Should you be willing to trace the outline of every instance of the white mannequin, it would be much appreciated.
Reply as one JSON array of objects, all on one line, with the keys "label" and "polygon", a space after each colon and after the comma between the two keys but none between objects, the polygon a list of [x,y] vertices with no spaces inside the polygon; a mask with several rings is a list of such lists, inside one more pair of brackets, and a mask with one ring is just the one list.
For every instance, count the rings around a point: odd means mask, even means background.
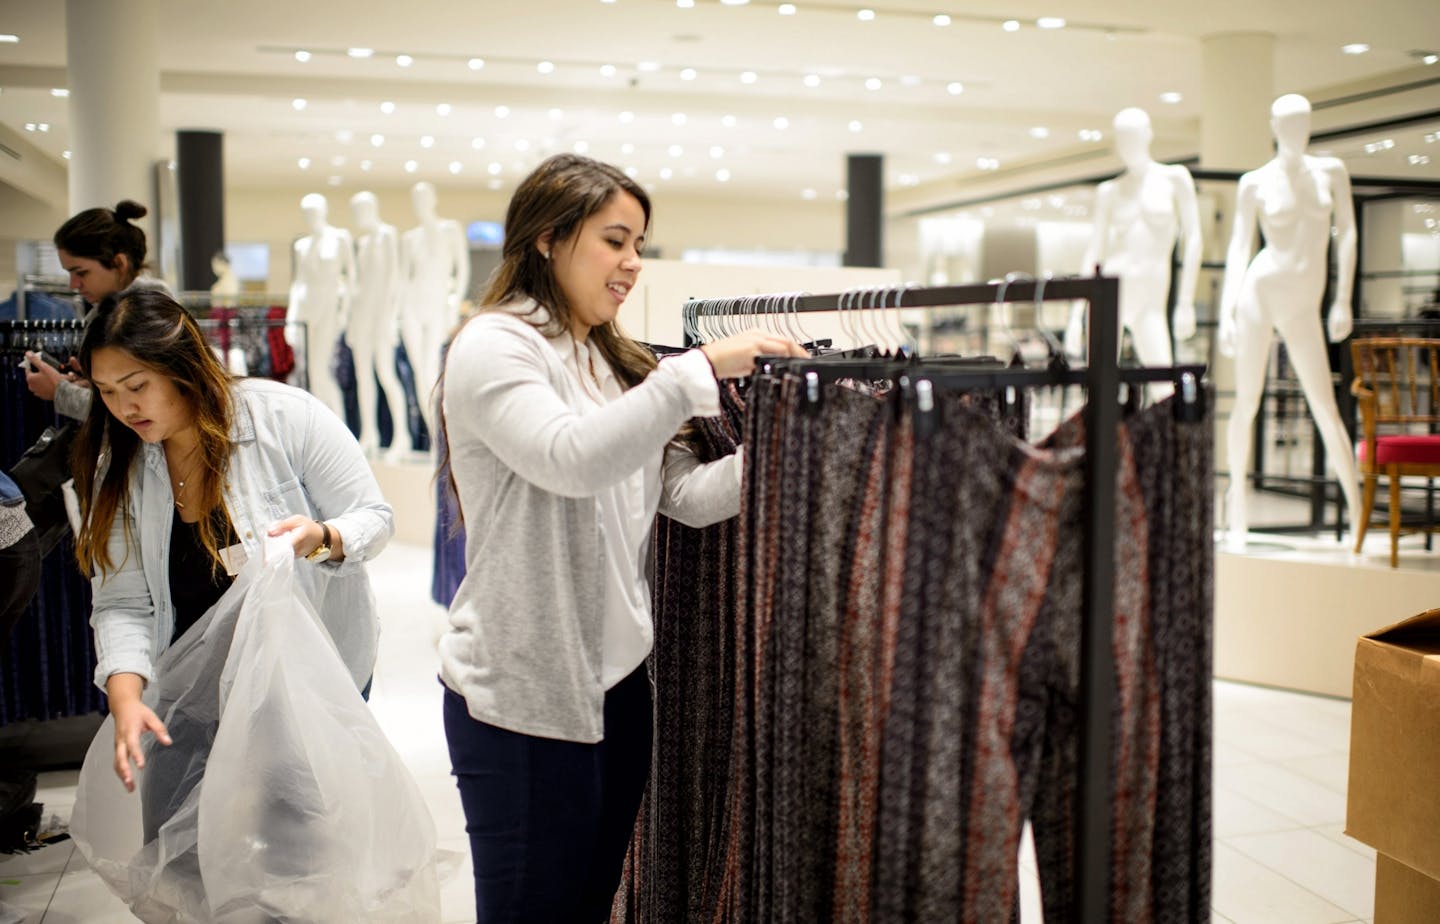
[{"label": "white mannequin", "polygon": [[392,449],[397,450],[408,442],[408,416],[405,410],[404,391],[395,370],[395,354],[400,293],[398,233],[394,226],[381,222],[375,194],[363,190],[350,199],[352,217],[356,231],[356,281],[346,338],[353,352],[361,417],[360,445],[371,456],[379,450],[375,377],[379,377],[394,428]]},{"label": "white mannequin", "polygon": [[[1311,127],[1311,106],[1304,97],[1292,94],[1279,97],[1272,106],[1271,126],[1277,145],[1276,158],[1240,178],[1237,194],[1235,225],[1228,252],[1220,310],[1219,346],[1224,355],[1235,357],[1236,397],[1228,425],[1228,524],[1230,544],[1242,544],[1248,527],[1244,476],[1251,449],[1252,424],[1259,405],[1269,353],[1272,327],[1279,332],[1299,379],[1353,519],[1360,511],[1355,457],[1335,401],[1325,338],[1317,312],[1328,278],[1327,253],[1333,230],[1337,272],[1328,325],[1330,340],[1339,341],[1349,336],[1352,326],[1350,302],[1356,265],[1356,232],[1348,173],[1340,159],[1305,155]],[[1265,247],[1251,260],[1257,217],[1265,239]]]},{"label": "white mannequin", "polygon": [[433,436],[435,429],[432,402],[440,368],[440,351],[445,338],[459,322],[461,302],[469,284],[469,253],[464,233],[458,222],[439,218],[436,213],[436,195],[432,184],[421,181],[412,188],[412,205],[421,224],[404,232],[401,254],[404,294],[401,324],[408,357],[414,370],[419,403],[428,430]]},{"label": "white mannequin", "polygon": [[294,243],[294,275],[289,294],[287,324],[304,321],[307,325],[306,348],[303,358],[298,347],[298,331],[290,330],[292,347],[296,347],[297,371],[308,370],[309,389],[344,420],[343,399],[338,385],[330,371],[330,360],[348,320],[349,298],[354,285],[355,271],[353,242],[348,231],[327,224],[327,199],[313,192],[302,199],[300,206],[310,232]]},{"label": "white mannequin", "polygon": [[[1114,147],[1125,166],[1123,174],[1098,186],[1093,236],[1084,256],[1081,273],[1090,274],[1098,264],[1104,274],[1120,278],[1119,305],[1121,325],[1129,330],[1135,351],[1142,365],[1168,366],[1174,362],[1166,316],[1171,279],[1172,254],[1178,235],[1183,241],[1181,272],[1174,318],[1175,339],[1188,340],[1196,331],[1194,296],[1202,255],[1201,229],[1195,187],[1189,171],[1182,166],[1158,164],[1149,154],[1153,133],[1148,113],[1133,107],[1120,111],[1113,120]],[[1073,311],[1066,334],[1066,350],[1072,355],[1084,355],[1084,305],[1078,305]],[[1171,386],[1153,386],[1158,397],[1168,394]]]},{"label": "white mannequin", "polygon": [[239,282],[230,263],[222,251],[218,251],[211,259],[212,272],[216,275],[216,280],[210,288],[212,306],[228,306],[233,304],[235,297],[239,295],[240,289]]}]

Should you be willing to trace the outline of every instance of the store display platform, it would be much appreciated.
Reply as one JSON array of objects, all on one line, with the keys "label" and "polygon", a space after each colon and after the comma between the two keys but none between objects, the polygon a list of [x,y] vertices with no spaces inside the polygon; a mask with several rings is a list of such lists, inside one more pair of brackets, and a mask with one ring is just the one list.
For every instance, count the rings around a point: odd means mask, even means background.
[{"label": "store display platform", "polygon": [[1352,696],[1352,671],[1357,638],[1440,604],[1440,550],[1426,551],[1419,535],[1401,541],[1399,569],[1389,568],[1389,536],[1384,531],[1368,536],[1362,554],[1356,555],[1332,536],[1318,538],[1249,533],[1243,549],[1233,547],[1217,533],[1215,568],[1215,617],[1214,672],[1216,677],[1345,698]]},{"label": "store display platform", "polygon": [[394,509],[395,523],[394,541],[427,547],[433,547],[436,512],[435,487],[435,461],[429,452],[412,453],[390,453],[371,459],[371,466],[384,496]]}]

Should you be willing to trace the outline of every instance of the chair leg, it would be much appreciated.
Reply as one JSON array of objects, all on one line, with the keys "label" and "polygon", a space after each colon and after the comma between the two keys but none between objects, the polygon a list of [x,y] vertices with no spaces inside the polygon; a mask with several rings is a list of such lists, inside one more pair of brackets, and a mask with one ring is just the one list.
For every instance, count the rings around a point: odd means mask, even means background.
[{"label": "chair leg", "polygon": [[1378,483],[1378,476],[1371,474],[1367,474],[1364,481],[1362,510],[1355,513],[1355,520],[1357,527],[1357,538],[1355,548],[1356,554],[1360,553],[1369,527]]},{"label": "chair leg", "polygon": [[1398,471],[1393,468],[1389,473],[1389,514],[1390,520],[1389,527],[1391,547],[1391,568],[1398,568],[1398,541],[1401,529],[1400,477]]}]

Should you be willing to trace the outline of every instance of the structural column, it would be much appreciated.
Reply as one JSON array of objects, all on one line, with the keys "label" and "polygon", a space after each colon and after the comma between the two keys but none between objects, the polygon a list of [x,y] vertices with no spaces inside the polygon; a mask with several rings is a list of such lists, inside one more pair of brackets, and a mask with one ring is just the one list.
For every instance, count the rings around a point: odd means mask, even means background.
[{"label": "structural column", "polygon": [[69,199],[71,213],[95,206],[112,207],[121,199],[130,198],[145,204],[151,212],[140,222],[155,253],[156,203],[154,169],[159,147],[159,97],[158,0],[66,0],[67,71],[69,119],[72,155],[69,164]]},{"label": "structural column", "polygon": [[883,262],[883,156],[878,154],[850,154],[847,159],[847,190],[845,266],[868,267],[881,267]]},{"label": "structural column", "polygon": [[184,290],[205,290],[215,283],[215,277],[211,264],[212,256],[224,246],[223,136],[220,132],[186,130],[177,133],[178,193],[180,212],[181,251],[180,284]]}]

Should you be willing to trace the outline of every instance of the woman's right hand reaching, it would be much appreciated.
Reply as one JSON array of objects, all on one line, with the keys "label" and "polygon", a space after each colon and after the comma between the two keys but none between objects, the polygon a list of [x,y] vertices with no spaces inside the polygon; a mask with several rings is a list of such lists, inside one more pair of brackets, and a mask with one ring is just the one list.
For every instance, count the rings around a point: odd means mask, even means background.
[{"label": "woman's right hand reaching", "polygon": [[760,356],[787,356],[803,358],[809,355],[799,344],[787,338],[761,330],[749,330],[699,347],[710,361],[717,379],[746,377],[754,371],[756,358]]},{"label": "woman's right hand reaching", "polygon": [[107,680],[106,689],[115,729],[114,770],[128,792],[134,792],[134,770],[146,766],[141,736],[146,731],[152,732],[160,743],[169,746],[172,741],[165,726],[153,710],[141,700],[144,682],[140,675],[129,673],[111,674]]}]

